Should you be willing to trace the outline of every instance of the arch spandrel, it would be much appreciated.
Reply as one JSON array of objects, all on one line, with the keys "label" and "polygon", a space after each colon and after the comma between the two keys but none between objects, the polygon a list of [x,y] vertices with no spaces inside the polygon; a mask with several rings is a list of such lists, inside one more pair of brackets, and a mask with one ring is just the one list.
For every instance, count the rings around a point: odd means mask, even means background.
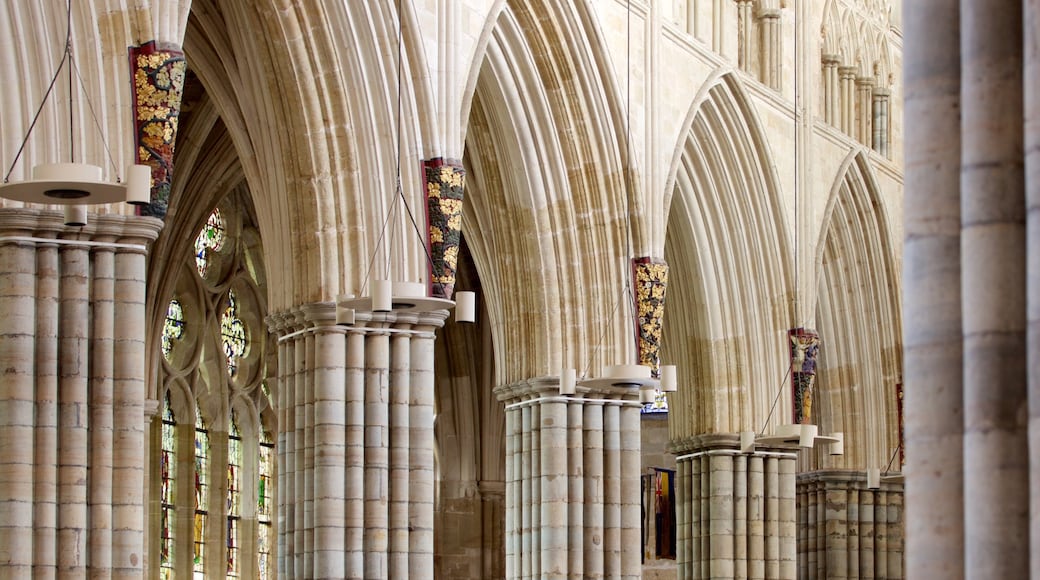
[{"label": "arch spandrel", "polygon": [[793,262],[780,188],[766,140],[751,104],[733,74],[718,74],[708,80],[691,109],[673,163],[665,256],[671,267],[668,307],[665,312],[663,353],[667,359],[678,364],[688,378],[669,399],[671,437],[674,442],[703,433],[762,429],[787,365],[785,335],[795,318],[791,274]]}]

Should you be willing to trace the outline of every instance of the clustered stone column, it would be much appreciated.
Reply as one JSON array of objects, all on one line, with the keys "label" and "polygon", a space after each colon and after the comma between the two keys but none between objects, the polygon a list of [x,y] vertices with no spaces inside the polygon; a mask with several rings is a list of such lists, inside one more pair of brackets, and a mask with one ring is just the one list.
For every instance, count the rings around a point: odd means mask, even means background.
[{"label": "clustered stone column", "polygon": [[796,536],[795,473],[797,456],[795,447],[759,448],[742,453],[737,434],[701,435],[672,445],[677,456],[676,497],[678,580],[720,578],[767,578],[794,579],[796,572]]},{"label": "clustered stone column", "polygon": [[823,68],[823,80],[824,118],[827,123],[836,127],[840,127],[840,110],[841,104],[840,85],[840,81],[838,69],[841,56],[833,54],[825,54],[822,56]]},{"label": "clustered stone column", "polygon": [[799,474],[797,485],[798,521],[798,578],[804,580],[827,579],[903,579],[903,485],[896,482],[882,482],[879,489],[868,489],[864,471],[833,470]]},{"label": "clustered stone column", "polygon": [[[1032,556],[1034,577],[1040,576],[1040,554],[1029,549],[1040,528],[1029,509],[1040,504],[1040,456],[1027,440],[1040,438],[1040,377],[1026,370],[1038,368],[1036,334],[1027,348],[1026,324],[1037,319],[1035,310],[1027,311],[1027,296],[1040,297],[1035,244],[1027,247],[1027,203],[1036,201],[1036,153],[1025,159],[1024,148],[1035,153],[1037,87],[1035,37],[1023,44],[1023,29],[1034,36],[1038,4],[1005,0],[983,3],[926,0],[904,3],[907,159],[904,266],[907,538],[907,572],[910,577],[977,578],[1027,578]],[[1037,240],[1035,209],[1029,217],[1029,237]],[[1029,393],[1030,418],[1028,429],[1022,411]],[[1025,62],[1029,82],[1024,88],[1022,69]]]},{"label": "clustered stone column", "polygon": [[889,117],[891,91],[887,88],[881,87],[875,87],[873,90],[873,114],[872,127],[873,133],[872,148],[885,158],[890,157],[889,146],[890,142],[889,129],[890,124]]},{"label": "clustered stone column", "polygon": [[840,129],[849,136],[854,136],[856,100],[855,97],[855,82],[857,70],[856,66],[839,66],[838,71],[840,82]]},{"label": "clustered stone column", "polygon": [[781,14],[779,8],[762,8],[759,15],[761,30],[760,36],[761,40],[760,54],[761,58],[761,79],[762,83],[774,89],[780,90],[781,76]]},{"label": "clustered stone column", "polygon": [[755,28],[754,23],[754,2],[751,0],[735,0],[737,11],[737,22],[739,43],[738,50],[738,67],[742,70],[751,72],[752,62],[751,58]]},{"label": "clustered stone column", "polygon": [[161,222],[150,218],[93,216],[90,227],[67,229],[61,212],[0,208],[0,359],[5,375],[0,404],[0,577],[47,576],[141,578],[146,547],[144,533],[145,397],[145,279],[147,246],[157,237]]},{"label": "clustered stone column", "polygon": [[856,99],[855,97],[856,121],[857,125],[855,137],[863,144],[867,146],[871,146],[873,138],[872,122],[874,113],[873,104],[873,93],[875,82],[873,78],[868,76],[864,76],[855,78]]},{"label": "clustered stone column", "polygon": [[534,379],[496,388],[495,395],[506,404],[506,579],[612,578],[641,578],[640,407],[637,390],[623,387],[578,388],[576,397],[560,397],[558,379]]},{"label": "clustered stone column", "polygon": [[357,314],[357,324],[348,327],[335,325],[335,304],[321,302],[269,317],[272,330],[282,336],[279,341],[279,514],[278,571],[286,577],[355,578],[433,578],[434,463],[433,434],[434,402],[434,331],[444,323],[446,311],[422,313]]}]

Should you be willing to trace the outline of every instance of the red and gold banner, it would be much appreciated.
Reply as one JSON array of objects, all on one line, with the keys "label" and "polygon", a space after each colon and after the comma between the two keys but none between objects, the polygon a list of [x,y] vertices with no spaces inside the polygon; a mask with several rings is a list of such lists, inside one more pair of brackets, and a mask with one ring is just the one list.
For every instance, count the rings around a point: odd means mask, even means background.
[{"label": "red and gold banner", "polygon": [[183,53],[178,46],[171,44],[161,44],[151,41],[129,49],[135,130],[136,163],[150,166],[152,170],[151,202],[142,208],[142,214],[164,218],[168,207],[173,170],[174,150],[186,70],[186,61]]},{"label": "red and gold banner", "polygon": [[429,257],[431,262],[429,266],[430,296],[438,298],[451,299],[454,291],[458,254],[460,248],[462,211],[465,186],[465,171],[460,161],[441,158],[434,158],[423,162],[427,202],[426,207],[427,228]]}]

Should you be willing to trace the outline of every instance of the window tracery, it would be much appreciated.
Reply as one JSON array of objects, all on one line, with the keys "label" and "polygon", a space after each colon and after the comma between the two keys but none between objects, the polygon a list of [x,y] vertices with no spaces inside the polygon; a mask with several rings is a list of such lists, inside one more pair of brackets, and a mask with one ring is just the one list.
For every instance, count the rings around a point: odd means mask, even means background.
[{"label": "window tracery", "polygon": [[[152,521],[154,538],[151,576],[167,580],[192,577],[273,578],[275,556],[274,523],[276,455],[271,433],[275,428],[271,389],[267,384],[266,329],[259,326],[266,316],[261,296],[265,295],[261,243],[245,193],[235,193],[214,210],[200,229],[174,280],[174,299],[169,302],[161,322],[160,369],[162,411],[155,423],[153,496],[160,511]],[[170,396],[171,390],[185,394],[187,399]]]}]

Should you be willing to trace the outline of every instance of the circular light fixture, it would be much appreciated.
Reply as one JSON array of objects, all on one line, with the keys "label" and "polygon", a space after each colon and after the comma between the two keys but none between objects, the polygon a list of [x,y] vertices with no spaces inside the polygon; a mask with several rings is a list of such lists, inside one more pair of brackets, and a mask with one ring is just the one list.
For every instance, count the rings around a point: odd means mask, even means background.
[{"label": "circular light fixture", "polygon": [[0,197],[27,203],[50,204],[102,204],[122,202],[145,204],[149,203],[151,168],[144,165],[134,165],[128,168],[126,183],[111,183],[102,181],[102,170],[98,166],[80,163],[53,163],[38,165],[33,168],[31,180],[4,184],[0,185]]},{"label": "circular light fixture", "polygon": [[352,309],[358,312],[376,312],[385,313],[392,312],[403,313],[410,312],[417,313],[451,309],[456,304],[450,300],[426,296],[426,287],[423,283],[380,280],[373,280],[371,286],[373,295],[349,299],[338,303],[339,307]]}]

